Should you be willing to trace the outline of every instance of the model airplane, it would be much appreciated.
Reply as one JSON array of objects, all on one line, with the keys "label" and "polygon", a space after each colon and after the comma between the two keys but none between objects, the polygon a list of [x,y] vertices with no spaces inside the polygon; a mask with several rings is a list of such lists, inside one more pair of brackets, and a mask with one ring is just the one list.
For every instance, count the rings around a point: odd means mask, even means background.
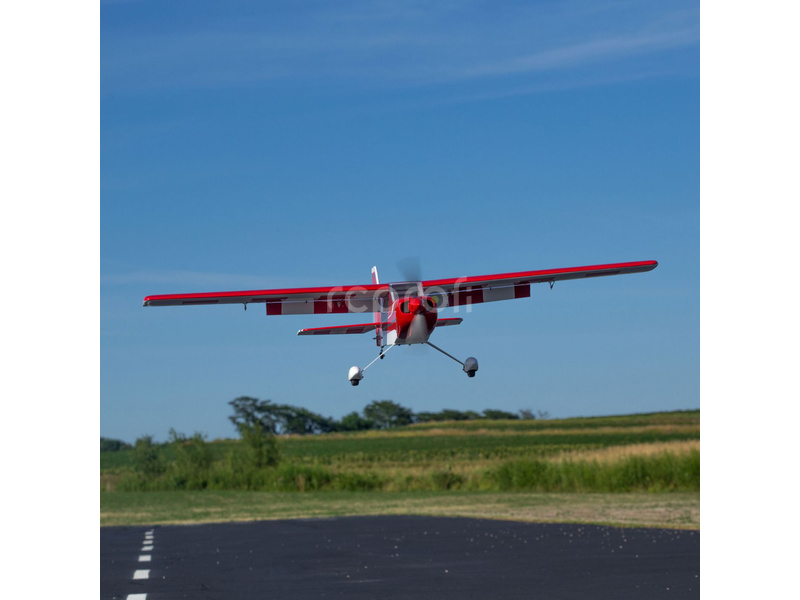
[{"label": "model airplane", "polygon": [[159,295],[144,297],[143,306],[174,306],[242,303],[246,311],[247,304],[264,304],[267,315],[325,314],[334,313],[373,313],[373,322],[299,330],[298,335],[360,334],[374,332],[379,355],[364,368],[352,366],[347,376],[352,385],[358,385],[367,369],[392,348],[401,345],[426,344],[459,363],[470,378],[478,371],[478,361],[471,356],[463,362],[428,341],[435,328],[460,324],[463,318],[442,318],[438,316],[439,310],[451,307],[458,311],[473,304],[530,297],[530,284],[549,282],[551,289],[556,281],[652,271],[659,263],[652,261],[644,261],[433,280],[399,282],[384,284],[379,283],[377,268],[372,267],[372,284],[345,286]]}]

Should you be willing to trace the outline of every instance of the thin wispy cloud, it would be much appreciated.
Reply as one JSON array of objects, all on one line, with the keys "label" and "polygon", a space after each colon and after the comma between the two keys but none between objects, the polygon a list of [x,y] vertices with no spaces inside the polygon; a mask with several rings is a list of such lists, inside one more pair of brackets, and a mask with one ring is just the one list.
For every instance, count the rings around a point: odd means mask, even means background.
[{"label": "thin wispy cloud", "polygon": [[560,69],[618,58],[625,57],[696,44],[699,39],[697,29],[686,28],[680,30],[651,34],[624,35],[600,39],[554,48],[531,54],[509,58],[491,63],[469,67],[463,73],[464,77],[499,76],[546,70]]},{"label": "thin wispy cloud", "polygon": [[358,90],[446,84],[489,78],[530,76],[543,72],[567,72],[587,65],[610,64],[699,44],[699,18],[694,2],[663,5],[650,2],[569,2],[539,5],[499,5],[483,2],[441,3],[392,3],[378,2],[313,3],[308,10],[281,21],[280,16],[265,11],[243,22],[235,20],[196,24],[190,29],[163,28],[133,35],[125,29],[103,37],[102,76],[104,90],[111,92],[199,89],[292,82]]},{"label": "thin wispy cloud", "polygon": [[527,85],[502,87],[486,92],[476,92],[460,94],[447,94],[444,98],[428,100],[415,105],[420,107],[443,106],[486,101],[579,89],[597,87],[650,79],[658,77],[674,75],[674,72],[666,71],[650,71],[646,72],[633,72],[624,74],[607,76],[584,76],[573,78],[563,78],[557,81],[537,83]]},{"label": "thin wispy cloud", "polygon": [[[216,291],[220,289],[265,289],[276,286],[276,282],[267,277],[242,274],[242,275],[211,272],[206,272],[182,270],[156,270],[152,271],[136,271],[106,275],[102,276],[101,281],[102,285],[145,285],[163,288],[169,287],[171,291],[178,288],[202,288],[202,291]],[[155,289],[153,293],[158,293]]]}]

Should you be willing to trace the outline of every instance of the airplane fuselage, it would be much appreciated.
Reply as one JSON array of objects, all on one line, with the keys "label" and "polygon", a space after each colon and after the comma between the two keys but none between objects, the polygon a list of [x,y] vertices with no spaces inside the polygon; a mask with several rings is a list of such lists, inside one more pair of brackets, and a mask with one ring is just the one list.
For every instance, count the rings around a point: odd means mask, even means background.
[{"label": "airplane fuselage", "polygon": [[401,298],[393,302],[388,321],[395,326],[387,331],[387,344],[409,345],[427,342],[436,325],[438,317],[438,312],[435,299],[429,296],[417,296],[419,297]]}]

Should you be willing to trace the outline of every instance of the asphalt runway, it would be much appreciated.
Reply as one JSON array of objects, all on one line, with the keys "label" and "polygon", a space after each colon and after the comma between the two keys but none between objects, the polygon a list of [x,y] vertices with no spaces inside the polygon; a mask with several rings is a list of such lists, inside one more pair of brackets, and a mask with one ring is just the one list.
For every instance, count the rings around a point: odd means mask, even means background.
[{"label": "asphalt runway", "polygon": [[299,600],[342,597],[368,600],[468,598],[496,600],[507,599],[615,599],[700,598],[700,533],[696,531],[604,527],[587,525],[537,524],[458,518],[400,517],[357,517],[178,526],[101,528],[101,599],[161,600],[191,598],[229,600],[273,598]]}]

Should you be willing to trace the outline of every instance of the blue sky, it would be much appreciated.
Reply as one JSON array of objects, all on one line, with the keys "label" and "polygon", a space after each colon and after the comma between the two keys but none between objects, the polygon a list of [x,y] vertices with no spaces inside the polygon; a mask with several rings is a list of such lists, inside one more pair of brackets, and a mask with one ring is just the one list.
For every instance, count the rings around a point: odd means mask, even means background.
[{"label": "blue sky", "polygon": [[[699,8],[697,2],[463,2],[223,3],[103,2],[101,9],[101,435],[132,441],[145,433],[165,440],[169,429],[231,438],[228,401],[242,394],[294,404],[337,418],[376,399],[391,399],[415,410],[541,409],[556,417],[699,408],[699,169]],[[142,308],[145,294],[365,283],[375,263],[383,280],[401,279],[396,261],[418,255],[426,279],[643,259],[658,259],[659,268],[646,274],[532,287],[532,299],[477,305],[460,326],[435,333],[432,341],[459,357],[477,356],[482,370],[469,380],[455,363],[429,349],[401,348],[370,369],[358,389],[346,384],[347,368],[372,361],[376,348],[368,336],[297,338],[299,328],[358,322],[359,315],[269,317],[241,306]]]}]

